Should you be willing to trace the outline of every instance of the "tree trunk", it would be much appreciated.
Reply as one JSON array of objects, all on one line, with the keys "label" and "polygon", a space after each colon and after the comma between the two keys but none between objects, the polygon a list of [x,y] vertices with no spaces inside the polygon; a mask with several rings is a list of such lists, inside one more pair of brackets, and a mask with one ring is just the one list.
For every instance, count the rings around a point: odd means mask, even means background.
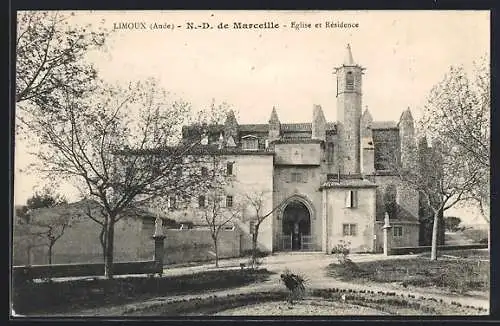
[{"label": "tree trunk", "polygon": [[440,210],[439,210],[435,212],[434,217],[432,233],[431,255],[431,260],[437,260],[437,252],[438,236],[439,218],[440,214]]},{"label": "tree trunk", "polygon": [[31,264],[31,256],[32,248],[30,243],[27,247],[27,265],[30,266]]},{"label": "tree trunk", "polygon": [[219,267],[219,263],[218,248],[218,242],[216,236],[214,239],[214,243],[215,259],[215,267],[217,268]]},{"label": "tree trunk", "polygon": [[488,252],[490,253],[491,240],[490,235],[491,229],[490,231],[491,226],[489,224],[488,226],[488,232],[487,236],[488,240]]},{"label": "tree trunk", "polygon": [[104,260],[105,259],[104,265],[105,271],[105,277],[108,278],[112,278],[113,276],[113,265],[114,233],[114,222],[110,221],[107,226],[108,226],[106,233],[106,244]]},{"label": "tree trunk", "polygon": [[100,242],[102,249],[102,257],[104,263],[106,260],[106,243],[107,235],[106,237],[107,224],[104,224],[101,229],[101,231],[99,237]]},{"label": "tree trunk", "polygon": [[253,232],[252,239],[252,268],[255,268],[257,257],[257,249],[258,231],[258,225],[255,225],[254,234]]},{"label": "tree trunk", "polygon": [[48,264],[51,265],[52,265],[52,255],[54,243],[50,243],[48,249]]}]

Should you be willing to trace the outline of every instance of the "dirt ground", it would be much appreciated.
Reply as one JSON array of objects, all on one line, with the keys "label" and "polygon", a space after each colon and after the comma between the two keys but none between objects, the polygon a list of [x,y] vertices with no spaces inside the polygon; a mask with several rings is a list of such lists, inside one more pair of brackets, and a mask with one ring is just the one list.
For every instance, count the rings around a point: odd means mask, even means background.
[{"label": "dirt ground", "polygon": [[[308,289],[341,288],[359,290],[386,291],[393,291],[398,294],[411,295],[418,297],[432,297],[449,303],[454,301],[464,305],[469,305],[489,309],[489,293],[476,293],[462,296],[446,293],[437,288],[414,288],[410,287],[404,288],[398,283],[348,282],[340,281],[327,275],[327,266],[335,261],[335,256],[322,253],[280,253],[264,258],[261,267],[277,273],[264,282],[233,289],[187,296],[166,296],[115,307],[90,309],[85,311],[76,312],[70,315],[89,316],[119,316],[129,309],[161,304],[172,300],[185,299],[192,297],[202,297],[215,294],[219,296],[230,294],[246,293],[260,291],[272,291],[278,289],[283,289],[283,285],[280,281],[280,274],[286,269],[304,275],[307,280]],[[316,306],[305,300],[303,305],[290,309],[282,303],[273,303],[273,308],[269,308],[268,303],[264,307],[256,306],[249,306],[223,312],[234,314],[245,314],[251,311],[246,309],[255,309],[253,313],[258,314],[263,309],[270,314],[293,314],[298,315],[298,308],[304,314],[337,314],[333,306]],[[213,269],[213,263],[199,266],[167,268],[163,271],[165,275],[175,275],[191,273]],[[376,254],[353,254],[350,258],[356,263],[366,261],[405,258],[410,258],[414,255],[391,256],[387,257]],[[359,315],[375,313],[382,315],[381,311],[364,310],[359,307],[343,306],[338,313],[345,314],[349,311]],[[239,263],[246,262],[245,258],[220,261],[220,268],[240,268]]]}]

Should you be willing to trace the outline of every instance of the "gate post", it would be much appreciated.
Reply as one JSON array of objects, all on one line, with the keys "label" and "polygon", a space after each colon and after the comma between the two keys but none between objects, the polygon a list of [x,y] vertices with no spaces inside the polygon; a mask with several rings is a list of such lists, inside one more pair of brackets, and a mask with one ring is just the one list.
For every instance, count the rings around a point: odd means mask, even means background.
[{"label": "gate post", "polygon": [[390,224],[389,216],[388,213],[385,213],[384,224],[383,228],[384,242],[384,254],[385,256],[389,256],[390,254],[390,245],[389,232],[392,227]]},{"label": "gate post", "polygon": [[164,258],[164,240],[166,236],[163,234],[163,230],[162,221],[158,216],[155,222],[155,231],[153,236],[152,237],[154,240],[154,258],[155,264],[159,271],[158,272],[161,276],[163,272]]}]

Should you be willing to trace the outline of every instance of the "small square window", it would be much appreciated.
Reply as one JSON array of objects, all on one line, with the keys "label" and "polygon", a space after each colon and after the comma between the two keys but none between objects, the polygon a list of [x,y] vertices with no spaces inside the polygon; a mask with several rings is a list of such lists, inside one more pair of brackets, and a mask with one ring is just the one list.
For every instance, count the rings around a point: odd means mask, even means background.
[{"label": "small square window", "polygon": [[401,226],[397,226],[393,227],[393,235],[396,237],[402,237],[403,235],[403,227]]},{"label": "small square window", "polygon": [[343,236],[356,236],[357,232],[357,228],[356,224],[343,224]]},{"label": "small square window", "polygon": [[296,172],[292,172],[291,175],[291,182],[293,182],[298,183],[303,182],[303,177],[301,173]]}]

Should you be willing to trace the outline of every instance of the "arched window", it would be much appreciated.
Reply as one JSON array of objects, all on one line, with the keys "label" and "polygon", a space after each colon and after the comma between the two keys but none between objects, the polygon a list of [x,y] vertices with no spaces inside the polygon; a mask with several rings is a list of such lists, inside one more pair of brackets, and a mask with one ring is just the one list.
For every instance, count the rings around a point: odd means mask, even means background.
[{"label": "arched window", "polygon": [[346,89],[349,90],[353,90],[354,88],[354,76],[352,72],[347,72],[346,79]]}]

